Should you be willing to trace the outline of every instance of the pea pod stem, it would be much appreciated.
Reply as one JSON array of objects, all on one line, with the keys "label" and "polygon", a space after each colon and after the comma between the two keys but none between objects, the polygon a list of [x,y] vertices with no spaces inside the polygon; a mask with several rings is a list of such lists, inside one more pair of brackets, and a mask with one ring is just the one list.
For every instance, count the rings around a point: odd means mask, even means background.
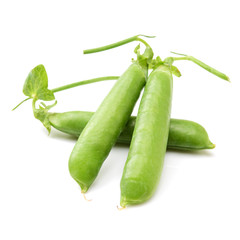
[{"label": "pea pod stem", "polygon": [[88,54],[100,52],[115,48],[129,43],[131,42],[138,41],[143,43],[146,47],[150,48],[149,44],[144,40],[139,37],[141,36],[149,38],[153,38],[156,36],[148,36],[140,34],[135,36],[134,36],[111,44],[96,48],[88,49],[83,51],[84,54]]},{"label": "pea pod stem", "polygon": [[219,77],[220,78],[230,82],[230,80],[228,76],[227,76],[223,73],[208,65],[192,56],[189,56],[187,55],[174,52],[170,52],[172,53],[183,56],[184,57],[173,57],[174,62],[175,61],[182,60],[186,60],[194,62],[194,63],[211,73]]}]

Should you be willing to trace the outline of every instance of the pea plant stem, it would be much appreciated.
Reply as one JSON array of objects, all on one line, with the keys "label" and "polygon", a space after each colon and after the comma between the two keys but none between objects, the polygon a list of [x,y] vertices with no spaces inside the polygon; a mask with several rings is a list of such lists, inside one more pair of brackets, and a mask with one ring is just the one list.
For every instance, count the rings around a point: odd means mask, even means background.
[{"label": "pea plant stem", "polygon": [[106,76],[108,77],[103,77],[95,78],[87,80],[85,80],[81,81],[66,85],[56,88],[52,89],[51,91],[55,93],[58,92],[72,88],[82,85],[83,85],[99,82],[109,80],[116,80],[120,77],[118,76]]},{"label": "pea plant stem", "polygon": [[126,44],[134,41],[138,41],[143,43],[146,47],[150,47],[148,43],[139,37],[142,36],[150,38],[152,38],[155,36],[151,36],[141,35],[142,34],[138,35],[122,40],[115,43],[111,44],[96,48],[84,50],[83,53],[85,54],[89,54],[103,51],[115,48]]},{"label": "pea plant stem", "polygon": [[225,80],[230,82],[230,80],[228,76],[212,67],[211,67],[203,62],[197,59],[192,56],[184,55],[186,54],[181,54],[173,52],[172,53],[183,56],[184,57],[173,57],[174,62],[175,61],[182,60],[186,60],[194,62],[194,63],[211,73]]},{"label": "pea plant stem", "polygon": [[[94,79],[85,80],[69,84],[59,87],[52,89],[51,91],[54,93],[69,89],[82,85],[84,85],[99,82],[109,80],[116,80],[120,77],[118,76],[105,76],[107,77],[92,78]],[[20,102],[17,106],[12,109],[12,111],[16,109],[18,107],[23,103],[28,100],[32,98],[29,97]],[[35,100],[34,105],[36,101],[37,100]]]},{"label": "pea plant stem", "polygon": [[30,99],[32,98],[29,97],[27,98],[22,101],[16,106],[12,109],[12,111],[19,107],[21,104]]}]

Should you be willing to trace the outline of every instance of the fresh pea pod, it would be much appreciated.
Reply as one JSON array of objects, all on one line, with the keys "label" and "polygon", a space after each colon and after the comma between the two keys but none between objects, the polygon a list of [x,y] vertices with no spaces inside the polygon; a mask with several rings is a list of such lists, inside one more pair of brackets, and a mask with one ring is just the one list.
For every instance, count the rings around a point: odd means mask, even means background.
[{"label": "fresh pea pod", "polygon": [[103,163],[127,122],[132,112],[134,106],[146,81],[146,76],[141,67],[137,63],[133,63],[121,77],[117,81],[111,90],[97,110],[88,123],[79,137],[77,142],[71,154],[69,161],[69,170],[72,177],[77,181],[81,188],[82,192],[86,192],[95,179]]},{"label": "fresh pea pod", "polygon": [[188,151],[196,150],[211,149],[215,148],[215,144],[212,143],[209,138],[207,131],[199,124],[195,122],[187,120],[171,119],[170,122],[169,132],[168,139],[168,148],[170,149],[181,150],[190,150]]},{"label": "fresh pea pod", "polygon": [[136,122],[136,124],[133,135],[127,160],[124,169],[121,181],[121,197],[120,204],[123,208],[127,205],[138,204],[148,200],[153,194],[158,184],[163,166],[164,158],[166,150],[169,131],[172,93],[172,74],[170,70],[167,66],[161,65],[150,74],[144,90],[143,96],[141,100]]},{"label": "fresh pea pod", "polygon": [[127,205],[138,204],[148,200],[153,194],[157,186],[162,171],[164,158],[167,146],[167,141],[169,133],[172,92],[172,73],[178,76],[180,75],[176,69],[172,72],[172,63],[176,60],[188,60],[192,61],[204,69],[225,80],[229,81],[229,78],[224,74],[193,57],[186,56],[178,58],[166,58],[162,64],[159,60],[159,63],[155,62],[155,67],[148,79],[140,105],[137,117],[136,124],[134,131],[126,164],[125,165],[121,181],[121,195],[120,204],[123,208]]},{"label": "fresh pea pod", "polygon": [[[141,40],[146,46],[145,51],[142,56],[137,48],[137,60],[133,62],[120,78],[117,81],[90,120],[79,137],[74,147],[69,159],[69,170],[71,175],[81,187],[82,192],[86,192],[97,176],[100,169],[103,163],[107,157],[111,149],[116,142],[118,137],[126,124],[132,112],[136,102],[146,82],[148,67],[148,62],[153,58],[153,53],[149,45],[145,41]],[[84,53],[90,53],[102,51],[122,45],[135,40],[139,41],[139,37],[135,36],[124,41],[91,50],[84,51]]]},{"label": "fresh pea pod", "polygon": [[[192,151],[206,149],[213,149],[215,146],[210,140],[206,131],[203,126],[193,121],[176,119],[171,119],[170,121],[169,134],[167,148],[169,149],[184,150],[188,150]],[[79,137],[79,136],[93,115],[93,112],[77,111],[70,111],[72,112],[56,113],[48,113],[48,118],[51,125],[56,129],[62,132]],[[136,117],[132,116],[128,121],[122,132],[117,139],[117,143],[122,143],[130,145],[136,121]]]}]

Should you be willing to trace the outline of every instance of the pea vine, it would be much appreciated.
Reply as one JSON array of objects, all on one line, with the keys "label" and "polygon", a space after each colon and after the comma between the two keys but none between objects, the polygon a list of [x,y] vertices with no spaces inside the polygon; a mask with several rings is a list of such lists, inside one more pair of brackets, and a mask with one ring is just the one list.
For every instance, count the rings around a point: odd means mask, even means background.
[{"label": "pea vine", "polygon": [[[52,89],[48,89],[48,78],[46,70],[44,66],[42,64],[38,65],[30,71],[24,83],[23,89],[23,93],[27,98],[22,101],[15,107],[11,110],[14,110],[20,106],[23,103],[31,99],[32,99],[32,107],[35,118],[41,121],[50,134],[51,125],[48,119],[48,111],[57,104],[54,93],[73,88],[79,86],[103,81],[112,80],[117,80],[120,76],[110,76],[95,78],[87,80],[81,81],[76,82]],[[227,81],[230,81],[228,77],[223,73],[213,68],[194,57],[188,55],[172,52],[171,53],[178,55],[182,57],[168,57],[163,60],[158,56],[153,59],[154,54],[152,49],[148,43],[140,37],[154,38],[154,36],[148,36],[140,34],[112,44],[96,48],[84,50],[84,54],[94,53],[103,51],[118,47],[132,42],[137,41],[145,45],[145,50],[143,54],[140,53],[140,44],[138,44],[134,50],[134,52],[137,56],[137,58],[132,60],[133,62],[137,62],[141,67],[146,69],[146,78],[147,80],[148,70],[151,69],[157,69],[160,65],[164,65],[168,67],[173,75],[180,77],[181,73],[177,67],[172,64],[176,61],[183,60],[191,61],[211,73]],[[47,105],[41,101],[37,109],[36,104],[37,100],[47,101],[51,101],[55,100],[54,104]]]}]

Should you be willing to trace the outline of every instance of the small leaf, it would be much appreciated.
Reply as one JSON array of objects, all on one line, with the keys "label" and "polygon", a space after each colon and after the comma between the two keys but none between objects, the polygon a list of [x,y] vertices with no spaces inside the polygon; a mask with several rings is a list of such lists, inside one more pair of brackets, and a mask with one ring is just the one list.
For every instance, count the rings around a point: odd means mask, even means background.
[{"label": "small leaf", "polygon": [[151,48],[149,47],[148,46],[145,50],[144,54],[142,55],[146,56],[144,57],[148,59],[147,60],[148,64],[150,64],[152,60],[153,56],[153,52]]},{"label": "small leaf", "polygon": [[160,57],[158,56],[157,55],[156,59],[152,59],[152,60],[149,65],[149,69],[155,69],[161,65],[163,64],[163,63]]},{"label": "small leaf", "polygon": [[146,59],[143,55],[140,54],[140,44],[138,44],[134,50],[134,52],[137,56],[137,60],[133,60],[134,63],[135,61],[139,63],[141,65],[142,62],[147,60]]},{"label": "small leaf", "polygon": [[37,93],[38,99],[44,100],[46,101],[50,101],[55,99],[54,95],[52,91],[48,89],[39,89]]},{"label": "small leaf", "polygon": [[172,63],[173,65],[174,59],[173,57],[169,57],[165,59],[164,58],[164,63],[170,65],[171,67]]},{"label": "small leaf", "polygon": [[48,101],[53,100],[55,99],[54,95],[52,91],[48,89],[48,80],[47,73],[44,66],[43,65],[39,65],[32,69],[31,71],[28,75],[25,81],[23,89],[23,93],[27,96],[31,98],[34,98],[43,100]]},{"label": "small leaf", "polygon": [[178,77],[181,77],[181,73],[178,68],[172,65],[171,68],[171,70],[172,74],[173,74]]},{"label": "small leaf", "polygon": [[138,53],[140,50],[140,44],[138,44],[134,50],[134,53],[137,54],[138,54]]},{"label": "small leaf", "polygon": [[47,105],[49,106],[45,105],[42,101],[40,104],[42,105],[39,105],[39,109],[36,109],[35,106],[33,110],[34,116],[35,118],[41,121],[44,126],[48,131],[49,135],[51,130],[51,125],[48,118],[48,111],[57,104],[57,101],[54,101],[56,102],[51,105]]},{"label": "small leaf", "polygon": [[157,55],[156,60],[157,63],[162,63],[162,61],[159,55],[158,57]]},{"label": "small leaf", "polygon": [[43,110],[45,109],[35,109],[34,111],[34,115],[36,119],[40,120],[44,126],[48,131],[49,135],[51,130],[51,125],[48,119],[48,117],[45,111]]}]

